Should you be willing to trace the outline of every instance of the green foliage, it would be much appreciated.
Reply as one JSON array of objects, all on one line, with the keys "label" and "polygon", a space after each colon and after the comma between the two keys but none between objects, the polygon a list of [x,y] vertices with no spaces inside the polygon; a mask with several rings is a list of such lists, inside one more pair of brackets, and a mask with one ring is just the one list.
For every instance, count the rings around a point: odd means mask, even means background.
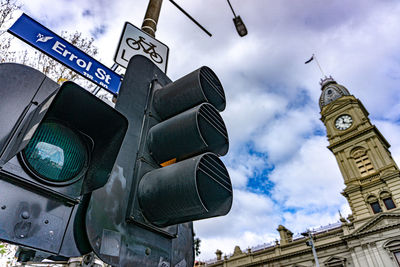
[{"label": "green foliage", "polygon": [[196,233],[194,231],[193,233],[194,243],[193,243],[195,255],[196,257],[200,255],[201,253],[200,249],[200,245],[201,241],[200,238],[196,237]]},{"label": "green foliage", "polygon": [[195,255],[198,256],[201,254],[200,248],[200,244],[201,242],[200,237],[199,239],[198,237],[194,239],[194,243]]},{"label": "green foliage", "polygon": [[7,252],[6,249],[5,245],[4,244],[0,244],[0,256],[2,256]]},{"label": "green foliage", "polygon": [[14,257],[17,247],[13,245],[2,242],[0,242],[0,266],[3,267],[8,267],[15,266],[16,260],[16,258]]}]

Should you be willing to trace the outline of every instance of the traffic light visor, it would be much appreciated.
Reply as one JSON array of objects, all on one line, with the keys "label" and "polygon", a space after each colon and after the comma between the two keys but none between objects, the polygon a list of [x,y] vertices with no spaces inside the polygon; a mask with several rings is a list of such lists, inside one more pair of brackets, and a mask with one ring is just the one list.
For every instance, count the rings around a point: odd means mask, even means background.
[{"label": "traffic light visor", "polygon": [[88,155],[87,146],[78,133],[58,122],[46,121],[41,123],[29,142],[22,152],[25,161],[29,169],[41,178],[43,178],[48,181],[56,183],[73,182],[85,168],[88,162]]},{"label": "traffic light visor", "polygon": [[200,104],[206,102],[211,104],[219,111],[224,111],[226,104],[224,91],[222,85],[217,76],[210,68],[204,66],[188,74],[174,82],[170,83],[156,91],[154,95],[154,105],[156,112],[162,120],[169,118]]},{"label": "traffic light visor", "polygon": [[204,153],[204,154],[178,162],[174,164],[148,172],[144,175],[139,183],[138,194],[139,203],[147,220],[158,226],[165,226],[225,215],[229,212],[232,204],[232,186],[228,171],[220,159],[214,153]]}]

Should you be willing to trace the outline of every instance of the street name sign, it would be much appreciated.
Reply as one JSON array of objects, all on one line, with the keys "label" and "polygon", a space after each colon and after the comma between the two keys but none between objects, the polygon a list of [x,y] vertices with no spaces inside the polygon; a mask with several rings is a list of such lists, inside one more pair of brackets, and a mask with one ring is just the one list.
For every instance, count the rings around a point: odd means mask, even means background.
[{"label": "street name sign", "polygon": [[125,68],[127,68],[129,60],[135,55],[142,55],[148,58],[158,67],[166,74],[169,49],[167,46],[146,33],[141,30],[132,24],[128,22],[126,22],[123,29],[118,46],[114,59],[115,63]]},{"label": "street name sign", "polygon": [[89,80],[95,83],[113,94],[117,94],[121,83],[122,77],[78,48],[68,42],[56,34],[25,14],[20,15],[22,16],[7,30],[12,34],[39,50],[73,70]]}]

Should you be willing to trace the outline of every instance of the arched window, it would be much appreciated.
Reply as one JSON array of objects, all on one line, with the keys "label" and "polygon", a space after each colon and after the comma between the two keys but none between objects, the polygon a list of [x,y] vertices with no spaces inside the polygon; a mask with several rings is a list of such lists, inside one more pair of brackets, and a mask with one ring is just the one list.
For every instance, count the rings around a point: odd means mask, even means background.
[{"label": "arched window", "polygon": [[379,201],[376,196],[372,195],[371,195],[367,198],[367,202],[369,203],[374,214],[382,212],[382,209],[379,203]]},{"label": "arched window", "polygon": [[384,245],[384,248],[388,251],[393,255],[393,260],[398,264],[396,265],[400,266],[400,240],[392,240],[390,241]]},{"label": "arched window", "polygon": [[361,176],[365,176],[374,173],[374,169],[365,149],[361,147],[356,147],[351,153],[351,155],[355,163],[355,164],[361,175]]},{"label": "arched window", "polygon": [[387,210],[390,210],[396,208],[396,206],[392,198],[390,193],[386,191],[384,191],[380,193],[380,197],[382,200]]},{"label": "arched window", "polygon": [[340,257],[336,256],[333,256],[329,258],[324,262],[324,266],[335,267],[342,267],[346,266],[346,263],[347,259],[345,258]]}]

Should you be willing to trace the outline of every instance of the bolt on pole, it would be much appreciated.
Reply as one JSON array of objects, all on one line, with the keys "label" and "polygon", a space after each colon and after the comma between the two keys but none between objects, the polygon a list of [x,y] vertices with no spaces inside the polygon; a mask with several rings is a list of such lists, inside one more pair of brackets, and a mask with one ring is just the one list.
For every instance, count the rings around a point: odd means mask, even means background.
[{"label": "bolt on pole", "polygon": [[146,12],[141,29],[150,35],[154,37],[155,37],[155,34],[158,20],[161,8],[162,2],[162,0],[150,0],[147,8]]}]

